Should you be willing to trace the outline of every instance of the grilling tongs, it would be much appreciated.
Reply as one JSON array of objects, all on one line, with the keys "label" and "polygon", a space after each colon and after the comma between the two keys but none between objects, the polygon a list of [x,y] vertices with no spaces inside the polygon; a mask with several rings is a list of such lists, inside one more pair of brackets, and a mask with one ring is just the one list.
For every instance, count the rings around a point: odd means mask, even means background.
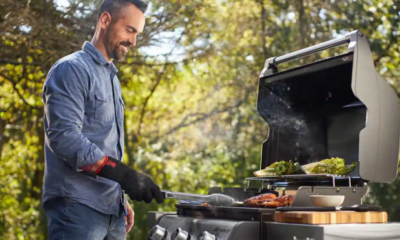
[{"label": "grilling tongs", "polygon": [[175,199],[189,201],[193,201],[207,203],[211,205],[212,206],[232,206],[235,202],[234,198],[231,197],[226,195],[220,194],[203,195],[199,194],[184,193],[178,192],[174,192],[163,190],[162,189],[162,193],[166,199]]}]

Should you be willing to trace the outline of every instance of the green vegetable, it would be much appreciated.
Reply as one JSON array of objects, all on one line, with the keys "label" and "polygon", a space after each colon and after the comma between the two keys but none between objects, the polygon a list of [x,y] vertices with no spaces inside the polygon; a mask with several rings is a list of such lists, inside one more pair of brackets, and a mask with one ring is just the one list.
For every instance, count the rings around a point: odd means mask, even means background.
[{"label": "green vegetable", "polygon": [[299,163],[293,163],[291,159],[289,162],[283,161],[276,162],[272,164],[266,168],[259,171],[258,172],[265,175],[284,175],[300,173],[301,172],[301,168]]},{"label": "green vegetable", "polygon": [[288,172],[285,174],[292,174],[301,173],[301,167],[299,163],[297,162],[293,163],[290,159],[289,163]]},{"label": "green vegetable", "polygon": [[350,173],[354,170],[357,165],[357,163],[355,162],[351,163],[353,164],[347,165],[346,165],[342,171],[338,172],[338,175],[346,175]]},{"label": "green vegetable", "polygon": [[332,158],[330,159],[326,159],[319,162],[315,163],[308,164],[301,167],[306,174],[326,174],[345,175],[351,173],[355,168],[357,164],[358,163],[354,162],[353,163],[349,165],[345,165],[345,163],[344,159],[340,158]]}]

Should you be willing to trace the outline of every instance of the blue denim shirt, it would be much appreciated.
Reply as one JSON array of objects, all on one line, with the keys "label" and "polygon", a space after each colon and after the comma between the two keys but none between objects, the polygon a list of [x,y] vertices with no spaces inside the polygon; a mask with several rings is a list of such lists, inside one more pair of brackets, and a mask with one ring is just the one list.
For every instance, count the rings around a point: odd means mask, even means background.
[{"label": "blue denim shirt", "polygon": [[116,75],[117,69],[113,63],[108,63],[104,56],[89,42],[85,42],[82,50],[67,56],[56,62],[49,72],[43,87],[45,142],[45,172],[43,192],[43,203],[54,197],[70,197],[81,203],[106,214],[118,214],[121,206],[122,193],[119,183],[91,174],[80,171],[79,167],[93,164],[106,155],[121,160],[124,152],[124,104],[121,94],[121,86]]}]

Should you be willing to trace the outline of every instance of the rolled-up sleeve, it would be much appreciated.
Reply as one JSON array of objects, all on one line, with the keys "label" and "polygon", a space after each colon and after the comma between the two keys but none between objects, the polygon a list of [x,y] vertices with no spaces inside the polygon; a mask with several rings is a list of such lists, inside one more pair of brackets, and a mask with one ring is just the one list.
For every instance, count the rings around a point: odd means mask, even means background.
[{"label": "rolled-up sleeve", "polygon": [[88,98],[89,90],[89,76],[87,71],[83,66],[71,61],[65,61],[53,67],[46,80],[43,89],[43,97],[45,114],[47,142],[48,146],[55,154],[69,163],[73,169],[79,171],[80,167],[93,164],[106,155],[93,143],[88,140],[81,132],[82,128],[86,102]]}]

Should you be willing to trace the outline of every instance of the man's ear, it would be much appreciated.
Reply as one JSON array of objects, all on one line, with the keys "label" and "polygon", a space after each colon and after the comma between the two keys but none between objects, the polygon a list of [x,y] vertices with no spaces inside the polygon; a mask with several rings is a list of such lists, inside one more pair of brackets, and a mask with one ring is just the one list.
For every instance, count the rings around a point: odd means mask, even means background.
[{"label": "man's ear", "polygon": [[107,29],[108,27],[111,23],[112,18],[110,14],[106,11],[102,13],[99,19],[100,23],[100,27],[103,29]]}]

